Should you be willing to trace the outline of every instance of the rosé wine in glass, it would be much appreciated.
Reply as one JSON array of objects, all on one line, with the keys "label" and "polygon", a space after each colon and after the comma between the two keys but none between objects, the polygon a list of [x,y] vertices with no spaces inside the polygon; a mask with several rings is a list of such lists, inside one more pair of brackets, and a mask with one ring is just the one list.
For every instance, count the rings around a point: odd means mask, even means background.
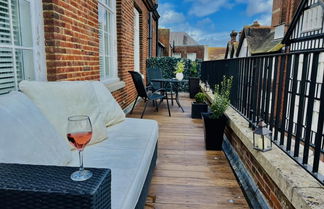
[{"label": "ros\u00e9 wine in glass", "polygon": [[75,181],[84,181],[92,177],[92,172],[88,170],[85,170],[83,166],[83,151],[85,147],[90,141],[92,137],[92,125],[89,117],[87,116],[82,115],[78,115],[76,116],[72,116],[68,117],[67,137],[70,143],[78,150],[79,156],[80,167],[78,171],[76,171],[71,175],[71,179]]},{"label": "ros\u00e9 wine in glass", "polygon": [[69,141],[75,148],[79,150],[83,150],[86,145],[90,142],[92,136],[92,132],[81,132],[77,133],[69,133],[68,132],[67,137]]}]

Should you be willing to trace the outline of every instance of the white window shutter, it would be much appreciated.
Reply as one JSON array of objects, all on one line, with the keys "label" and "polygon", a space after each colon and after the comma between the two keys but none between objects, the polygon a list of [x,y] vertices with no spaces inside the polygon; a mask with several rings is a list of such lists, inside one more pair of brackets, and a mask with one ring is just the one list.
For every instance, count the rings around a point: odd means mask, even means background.
[{"label": "white window shutter", "polygon": [[12,39],[11,26],[10,15],[9,2],[5,0],[0,0],[0,53],[0,94],[3,94],[15,89],[16,85],[15,83],[14,62],[13,52],[11,48],[6,47],[1,47],[2,46],[8,46],[12,44]]},{"label": "white window shutter", "polygon": [[[43,32],[43,25],[40,29],[40,24],[35,23],[35,21],[41,19],[38,17],[42,17],[42,10],[40,9],[42,4],[41,0],[0,0],[0,94],[7,93],[12,90],[18,89],[18,83],[24,79],[33,80],[37,78],[39,80],[46,80],[45,54],[44,45],[44,41],[38,37],[44,37]],[[44,46],[38,46],[40,42]],[[37,58],[33,55],[37,53]]]}]

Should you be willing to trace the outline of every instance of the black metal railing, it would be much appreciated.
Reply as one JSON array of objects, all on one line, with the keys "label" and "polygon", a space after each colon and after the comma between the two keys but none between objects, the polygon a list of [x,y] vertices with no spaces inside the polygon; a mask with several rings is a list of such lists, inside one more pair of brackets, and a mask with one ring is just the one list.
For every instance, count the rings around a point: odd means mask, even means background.
[{"label": "black metal railing", "polygon": [[262,119],[272,131],[272,139],[274,143],[303,167],[323,184],[324,180],[324,142],[323,126],[324,116],[324,49],[304,52],[287,53],[222,60],[208,61],[202,63],[201,80],[212,88],[222,80],[224,75],[228,75],[233,76],[233,85],[231,95],[231,106],[253,124]]}]

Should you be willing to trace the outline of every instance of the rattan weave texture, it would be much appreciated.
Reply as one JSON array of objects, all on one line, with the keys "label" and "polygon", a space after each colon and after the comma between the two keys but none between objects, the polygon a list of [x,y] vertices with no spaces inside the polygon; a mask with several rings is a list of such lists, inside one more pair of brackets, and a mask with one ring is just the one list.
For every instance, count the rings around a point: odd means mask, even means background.
[{"label": "rattan weave texture", "polygon": [[3,209],[111,209],[111,171],[108,169],[101,169],[93,168],[89,169],[93,172],[93,177],[86,181],[82,182],[75,182],[70,179],[70,174],[79,168],[71,167],[46,166],[36,165],[2,164],[0,164],[0,208]]}]

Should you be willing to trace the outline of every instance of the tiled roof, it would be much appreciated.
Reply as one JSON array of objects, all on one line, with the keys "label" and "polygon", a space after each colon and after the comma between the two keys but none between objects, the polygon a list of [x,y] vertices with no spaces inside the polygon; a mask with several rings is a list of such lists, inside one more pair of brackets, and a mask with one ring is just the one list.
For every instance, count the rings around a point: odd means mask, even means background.
[{"label": "tiled roof", "polygon": [[283,46],[281,43],[282,39],[274,39],[275,31],[274,33],[274,28],[270,26],[261,26],[257,24],[253,24],[253,25],[244,27],[241,33],[240,39],[237,52],[237,56],[238,56],[244,40],[246,38],[249,50],[251,51],[251,54],[257,54],[275,52],[279,51]]},{"label": "tiled roof", "polygon": [[208,47],[208,60],[213,60],[224,59],[225,54],[226,50],[226,48],[224,47]]}]

